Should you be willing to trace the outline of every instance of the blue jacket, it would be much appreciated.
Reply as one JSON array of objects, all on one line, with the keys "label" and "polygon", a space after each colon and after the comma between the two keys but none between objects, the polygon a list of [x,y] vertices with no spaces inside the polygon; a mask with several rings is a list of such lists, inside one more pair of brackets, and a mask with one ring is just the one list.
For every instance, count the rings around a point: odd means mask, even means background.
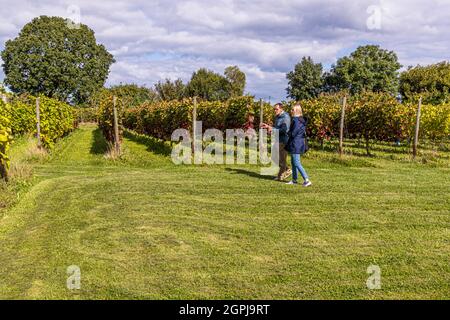
[{"label": "blue jacket", "polygon": [[306,132],[307,119],[303,117],[294,117],[292,120],[291,129],[289,133],[288,144],[287,142],[286,149],[290,154],[303,154],[307,151]]},{"label": "blue jacket", "polygon": [[275,129],[279,131],[279,142],[286,145],[288,141],[288,134],[290,127],[291,123],[291,119],[288,113],[286,111],[275,117],[273,129]]}]

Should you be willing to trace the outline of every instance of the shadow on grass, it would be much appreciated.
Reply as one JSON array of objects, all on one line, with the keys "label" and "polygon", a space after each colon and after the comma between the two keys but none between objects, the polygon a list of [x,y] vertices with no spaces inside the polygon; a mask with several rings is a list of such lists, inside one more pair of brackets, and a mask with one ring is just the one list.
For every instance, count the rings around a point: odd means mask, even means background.
[{"label": "shadow on grass", "polygon": [[97,128],[97,129],[93,131],[92,136],[92,145],[90,151],[90,153],[95,155],[104,154],[107,152],[108,146],[107,142],[102,133],[100,129]]},{"label": "shadow on grass", "polygon": [[[367,157],[371,158],[374,157],[374,152],[379,152],[393,154],[403,154],[408,155],[408,149],[402,146],[387,145],[383,146],[381,145],[371,144],[369,148],[370,154],[367,154],[366,147],[365,145],[354,143],[344,143],[344,150],[351,151],[355,155],[363,157]],[[314,150],[327,152],[330,153],[338,153],[339,147],[338,143],[327,144],[322,146],[318,143],[311,143],[310,147]]]},{"label": "shadow on grass", "polygon": [[234,174],[246,175],[252,178],[255,178],[263,180],[273,180],[274,177],[272,176],[267,176],[261,175],[256,172],[240,169],[226,168],[225,170]]},{"label": "shadow on grass", "polygon": [[171,149],[164,141],[156,139],[156,138],[144,135],[138,134],[128,131],[124,131],[123,136],[124,134],[124,137],[136,143],[143,145],[147,147],[147,151],[152,152],[159,155],[167,156],[171,155],[172,150]]}]

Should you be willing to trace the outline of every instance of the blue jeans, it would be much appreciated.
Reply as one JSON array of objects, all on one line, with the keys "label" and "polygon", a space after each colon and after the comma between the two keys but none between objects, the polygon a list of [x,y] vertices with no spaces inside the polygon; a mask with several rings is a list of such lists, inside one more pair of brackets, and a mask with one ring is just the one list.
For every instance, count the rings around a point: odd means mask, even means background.
[{"label": "blue jeans", "polygon": [[300,154],[291,154],[292,171],[293,181],[297,182],[298,178],[298,173],[299,171],[301,175],[305,181],[309,180],[309,178],[306,172],[301,163],[300,158]]}]

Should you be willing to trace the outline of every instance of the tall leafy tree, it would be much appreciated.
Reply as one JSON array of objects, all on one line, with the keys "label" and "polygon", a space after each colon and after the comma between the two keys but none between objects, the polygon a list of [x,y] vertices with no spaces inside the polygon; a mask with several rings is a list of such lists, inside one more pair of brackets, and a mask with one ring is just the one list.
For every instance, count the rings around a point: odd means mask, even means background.
[{"label": "tall leafy tree", "polygon": [[349,90],[352,94],[360,93],[364,91],[379,92],[385,92],[397,95],[399,83],[399,71],[401,65],[395,52],[391,51],[385,50],[376,45],[359,46],[350,56],[339,59],[336,64],[332,66],[331,71],[324,76],[324,87],[325,91],[330,91]]},{"label": "tall leafy tree", "polygon": [[203,68],[193,73],[192,77],[186,88],[186,92],[189,97],[197,96],[206,100],[213,101],[222,101],[227,99],[231,97],[230,91],[230,84],[228,80],[223,76],[210,70]]},{"label": "tall leafy tree", "polygon": [[301,61],[295,65],[294,71],[289,72],[286,76],[288,83],[287,91],[288,97],[297,100],[308,99],[317,97],[321,91],[323,85],[323,81],[322,77],[323,67],[321,63],[315,63],[311,57],[303,57]]},{"label": "tall leafy tree", "polygon": [[238,67],[239,66],[230,66],[225,69],[225,70],[224,74],[230,85],[230,95],[233,97],[242,96],[244,93],[245,88],[246,84],[246,77],[245,73],[241,71]]},{"label": "tall leafy tree", "polygon": [[34,94],[41,94],[74,103],[84,103],[92,93],[103,87],[109,73],[109,69],[114,60],[113,56],[107,51],[103,45],[97,44],[94,33],[90,28],[82,24],[77,28],[71,28],[67,20],[59,17],[52,17],[42,16],[34,19],[23,27],[17,38],[7,41],[1,56],[3,60],[3,69],[6,76],[4,82],[13,92],[20,93],[28,92]]},{"label": "tall leafy tree", "polygon": [[185,96],[186,86],[180,78],[172,82],[169,78],[164,81],[159,81],[155,85],[155,90],[161,100],[167,101],[176,100],[182,100]]},{"label": "tall leafy tree", "polygon": [[404,100],[414,100],[419,94],[423,97],[425,103],[438,104],[450,102],[450,63],[445,61],[427,66],[408,67],[410,68],[401,74],[400,79],[400,93]]},{"label": "tall leafy tree", "polygon": [[152,102],[158,100],[158,94],[153,90],[143,86],[139,86],[136,84],[119,84],[121,85],[111,86],[110,90],[112,94],[120,98],[125,107],[132,107],[137,106],[147,101]]}]

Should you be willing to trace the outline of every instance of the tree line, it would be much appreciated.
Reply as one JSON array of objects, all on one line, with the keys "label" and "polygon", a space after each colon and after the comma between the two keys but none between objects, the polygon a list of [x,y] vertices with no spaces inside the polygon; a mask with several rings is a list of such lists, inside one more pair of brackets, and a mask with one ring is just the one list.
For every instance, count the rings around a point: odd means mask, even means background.
[{"label": "tree line", "polygon": [[[64,18],[41,16],[26,24],[15,39],[7,41],[1,55],[5,76],[4,83],[16,94],[28,93],[35,95],[41,94],[75,105],[89,105],[97,93],[103,90],[111,65],[116,61],[102,44],[97,43],[94,32],[88,26],[81,24],[79,28],[71,28]],[[351,55],[340,58],[327,72],[321,63],[315,63],[311,57],[303,57],[286,76],[288,81],[287,98],[298,100],[315,98],[322,94],[344,91],[354,95],[364,92],[387,93],[404,101],[415,101],[420,94],[426,104],[444,104],[449,102],[450,88],[450,63],[446,61],[428,66],[409,67],[405,72],[399,72],[402,67],[395,52],[386,50],[376,45],[359,46]],[[194,71],[190,80],[185,83],[180,79],[160,81],[150,88],[133,84],[121,84],[108,89],[122,99],[133,107],[145,101],[162,101],[179,100],[196,96],[207,101],[223,101],[244,95],[246,83],[246,75],[236,65],[225,68],[223,75],[204,68]]]},{"label": "tree line", "polygon": [[167,78],[163,81],[159,81],[151,88],[134,84],[122,84],[110,87],[109,91],[123,100],[126,105],[133,106],[139,105],[147,101],[151,102],[162,101],[181,100],[185,98],[199,97],[204,100],[211,101],[225,101],[231,98],[243,96],[246,83],[246,75],[236,66],[228,66],[225,70],[223,75],[207,69],[202,68],[194,72],[190,80],[186,84],[180,79],[172,80]]},{"label": "tree line", "polygon": [[406,71],[400,72],[402,67],[395,52],[383,49],[376,45],[359,46],[354,52],[347,56],[341,58],[332,66],[330,71],[324,72],[322,63],[315,63],[311,57],[303,57],[301,61],[295,65],[294,70],[287,74],[288,85],[287,90],[288,98],[299,100],[315,98],[324,93],[335,93],[341,91],[347,91],[353,96],[364,92],[387,93],[405,102],[411,102],[416,101],[420,95],[424,103],[436,105],[449,103],[450,99],[450,63],[445,61],[427,66],[409,66]]},{"label": "tree line", "polygon": [[[96,93],[103,88],[109,73],[111,65],[115,62],[113,55],[107,51],[104,45],[97,43],[94,32],[88,26],[81,24],[79,28],[69,28],[66,18],[41,16],[34,19],[23,27],[18,36],[14,39],[7,41],[1,55],[5,77],[4,82],[10,90],[17,94],[27,93],[36,95],[40,94],[76,105],[85,104]],[[181,79],[160,81],[151,88],[140,87],[136,85],[121,85],[113,87],[114,91],[131,96],[135,96],[136,102],[155,99],[168,100],[197,96],[207,100],[226,100],[232,97],[244,95],[246,76],[237,66],[231,66],[226,68],[223,75],[204,68],[194,72],[189,82],[185,84]]]}]

